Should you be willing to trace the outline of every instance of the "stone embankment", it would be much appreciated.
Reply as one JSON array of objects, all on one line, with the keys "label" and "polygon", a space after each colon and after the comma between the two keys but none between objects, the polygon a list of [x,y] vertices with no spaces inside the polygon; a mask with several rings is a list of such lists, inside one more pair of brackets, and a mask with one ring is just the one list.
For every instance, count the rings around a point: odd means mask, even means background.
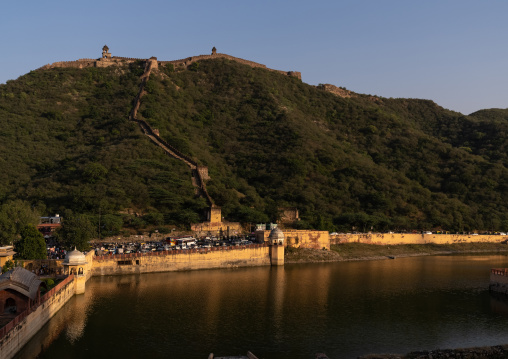
[{"label": "stone embankment", "polygon": [[74,276],[70,275],[64,280],[43,296],[40,299],[38,305],[21,313],[9,323],[0,329],[0,358],[12,358],[58,311],[75,293]]},{"label": "stone embankment", "polygon": [[508,345],[501,345],[497,346],[461,349],[447,349],[443,350],[441,349],[430,351],[422,351],[412,352],[405,355],[389,354],[373,354],[359,357],[358,359],[449,359],[453,358],[456,359],[504,359],[508,358]]},{"label": "stone embankment", "polygon": [[410,257],[436,255],[469,254],[474,255],[500,253],[504,253],[508,252],[508,245],[497,243],[476,243],[436,244],[432,243],[424,244],[419,244],[381,245],[358,243],[345,243],[343,244],[332,244],[329,251],[322,250],[294,248],[287,248],[285,260],[286,263],[313,263],[326,262],[349,261],[383,260]]},{"label": "stone embankment", "polygon": [[454,234],[416,233],[362,233],[354,234],[349,233],[345,234],[330,235],[331,244],[352,243],[360,243],[386,245],[405,244],[425,244],[429,243],[442,244],[453,244],[478,242],[487,243],[500,243],[508,240],[508,236],[504,235],[489,235],[467,234]]},{"label": "stone embankment", "polygon": [[96,276],[109,275],[118,275],[140,273],[147,273],[222,268],[229,268],[259,266],[268,266],[272,264],[272,258],[273,254],[270,250],[271,247],[264,244],[253,244],[255,245],[228,247],[213,247],[209,249],[194,249],[153,252],[142,254],[141,253],[98,256],[94,258],[91,270],[92,275]]}]

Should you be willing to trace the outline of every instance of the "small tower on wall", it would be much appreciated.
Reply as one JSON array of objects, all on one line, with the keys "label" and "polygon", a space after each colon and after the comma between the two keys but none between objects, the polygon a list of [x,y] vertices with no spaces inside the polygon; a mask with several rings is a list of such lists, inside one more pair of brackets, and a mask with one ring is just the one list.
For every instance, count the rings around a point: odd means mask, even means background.
[{"label": "small tower on wall", "polygon": [[63,263],[64,269],[64,273],[68,275],[74,274],[75,294],[83,294],[85,291],[87,264],[85,255],[79,251],[75,247],[75,249],[67,254],[65,259]]},{"label": "small tower on wall", "polygon": [[210,180],[210,177],[208,173],[208,167],[206,166],[197,166],[197,170],[200,175],[202,179],[202,180],[207,181],[205,180]]},{"label": "small tower on wall", "polygon": [[271,231],[269,236],[270,254],[270,260],[272,266],[284,266],[284,233],[280,228],[276,227]]},{"label": "small tower on wall", "polygon": [[215,47],[213,47],[212,50],[212,54],[210,55],[216,55],[216,51],[217,51]]},{"label": "small tower on wall", "polygon": [[109,49],[107,45],[104,45],[103,49],[102,47],[102,58],[106,59],[110,59],[111,57],[111,53],[109,53]]},{"label": "small tower on wall", "polygon": [[220,223],[222,222],[221,211],[221,207],[214,205],[212,205],[209,210],[207,218],[209,222],[214,223]]}]

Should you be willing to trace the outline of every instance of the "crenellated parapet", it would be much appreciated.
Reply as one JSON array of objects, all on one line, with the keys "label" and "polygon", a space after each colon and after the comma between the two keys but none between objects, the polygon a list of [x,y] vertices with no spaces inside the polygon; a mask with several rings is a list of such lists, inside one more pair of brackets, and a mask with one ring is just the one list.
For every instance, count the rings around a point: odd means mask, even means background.
[{"label": "crenellated parapet", "polygon": [[88,59],[80,59],[73,61],[63,61],[45,65],[37,70],[45,70],[55,68],[79,68],[102,67],[117,66],[125,64],[132,63],[138,61],[148,61],[145,59],[135,59],[115,57],[110,58]]},{"label": "crenellated parapet", "polygon": [[192,64],[198,61],[221,58],[237,62],[255,68],[262,68],[270,71],[297,78],[301,80],[301,73],[296,71],[286,71],[270,69],[266,65],[232,56],[227,54],[217,53],[215,47],[213,47],[211,55],[201,55],[189,57],[184,59],[167,61],[160,61],[158,65],[173,64],[177,68],[186,68]]},{"label": "crenellated parapet", "polygon": [[74,68],[105,67],[127,64],[139,61],[155,61],[155,64],[152,65],[152,69],[162,65],[172,64],[177,68],[186,68],[197,61],[222,58],[250,66],[254,68],[261,68],[288,76],[297,78],[301,80],[301,73],[296,71],[286,71],[270,69],[266,65],[224,54],[216,52],[216,48],[214,47],[211,55],[204,55],[192,56],[184,59],[165,61],[159,61],[154,56],[149,59],[132,58],[128,57],[112,56],[107,46],[105,45],[102,50],[102,54],[100,58],[96,59],[80,59],[72,61],[63,61],[57,62],[43,66],[37,70],[44,70],[54,68]]}]

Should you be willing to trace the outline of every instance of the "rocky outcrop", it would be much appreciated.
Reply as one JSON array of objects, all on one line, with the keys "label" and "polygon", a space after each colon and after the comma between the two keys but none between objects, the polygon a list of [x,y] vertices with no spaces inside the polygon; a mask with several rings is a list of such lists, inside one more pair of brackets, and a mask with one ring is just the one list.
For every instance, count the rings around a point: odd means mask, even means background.
[{"label": "rocky outcrop", "polygon": [[340,97],[346,98],[357,97],[354,93],[350,91],[343,88],[337,87],[333,85],[329,84],[321,84],[316,87],[323,90],[324,90],[333,94]]}]

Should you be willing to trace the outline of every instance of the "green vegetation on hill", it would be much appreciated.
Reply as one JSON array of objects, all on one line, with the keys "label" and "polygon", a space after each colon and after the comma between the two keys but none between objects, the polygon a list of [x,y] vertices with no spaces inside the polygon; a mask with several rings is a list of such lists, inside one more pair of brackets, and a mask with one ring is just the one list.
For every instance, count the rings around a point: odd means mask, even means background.
[{"label": "green vegetation on hill", "polygon": [[[227,219],[245,222],[259,222],[276,219],[278,206],[298,206],[302,219],[297,226],[331,230],[444,229],[460,231],[479,230],[508,230],[507,110],[484,110],[468,116],[446,110],[427,100],[373,98],[364,94],[349,98],[341,98],[291,77],[222,59],[201,61],[187,70],[174,70],[170,65],[152,73],[138,115],[160,131],[161,137],[208,168],[212,179],[206,186]],[[205,202],[195,197],[186,165],[167,156],[143,135],[137,125],[127,119],[137,92],[143,64],[137,63],[130,66],[81,69],[56,69],[32,72],[0,87],[0,119],[1,123],[0,202],[22,198],[47,212],[87,214],[97,224],[99,211],[109,219],[101,226],[103,235],[118,233],[122,225],[137,229],[147,226],[182,225],[201,220]]]},{"label": "green vegetation on hill", "polygon": [[[89,214],[96,224],[101,213],[103,235],[118,234],[118,224],[142,229],[148,225],[175,224],[197,219],[203,204],[194,198],[188,167],[177,161],[171,161],[162,151],[155,148],[140,131],[137,124],[128,121],[128,116],[139,87],[139,76],[143,71],[143,63],[129,67],[74,69],[59,69],[32,72],[0,87],[0,119],[2,126],[0,133],[0,201],[5,202],[20,198],[30,201],[42,213],[57,213],[69,217],[72,212]],[[161,211],[160,196],[166,196],[165,211]]]},{"label": "green vegetation on hill", "polygon": [[209,166],[213,181],[209,186],[210,194],[230,217],[235,217],[245,206],[273,217],[277,206],[298,206],[304,220],[300,225],[326,229],[359,230],[396,228],[400,229],[441,227],[454,230],[497,229],[507,227],[506,204],[502,197],[507,191],[506,166],[465,149],[466,142],[456,144],[432,134],[425,124],[455,121],[466,126],[461,114],[445,110],[430,101],[420,100],[379,99],[364,95],[353,98],[340,98],[292,78],[223,60],[201,62],[196,71],[165,72],[163,77],[151,76],[148,96],[144,96],[141,111],[147,121],[160,130],[165,139],[179,143],[182,149]]}]

